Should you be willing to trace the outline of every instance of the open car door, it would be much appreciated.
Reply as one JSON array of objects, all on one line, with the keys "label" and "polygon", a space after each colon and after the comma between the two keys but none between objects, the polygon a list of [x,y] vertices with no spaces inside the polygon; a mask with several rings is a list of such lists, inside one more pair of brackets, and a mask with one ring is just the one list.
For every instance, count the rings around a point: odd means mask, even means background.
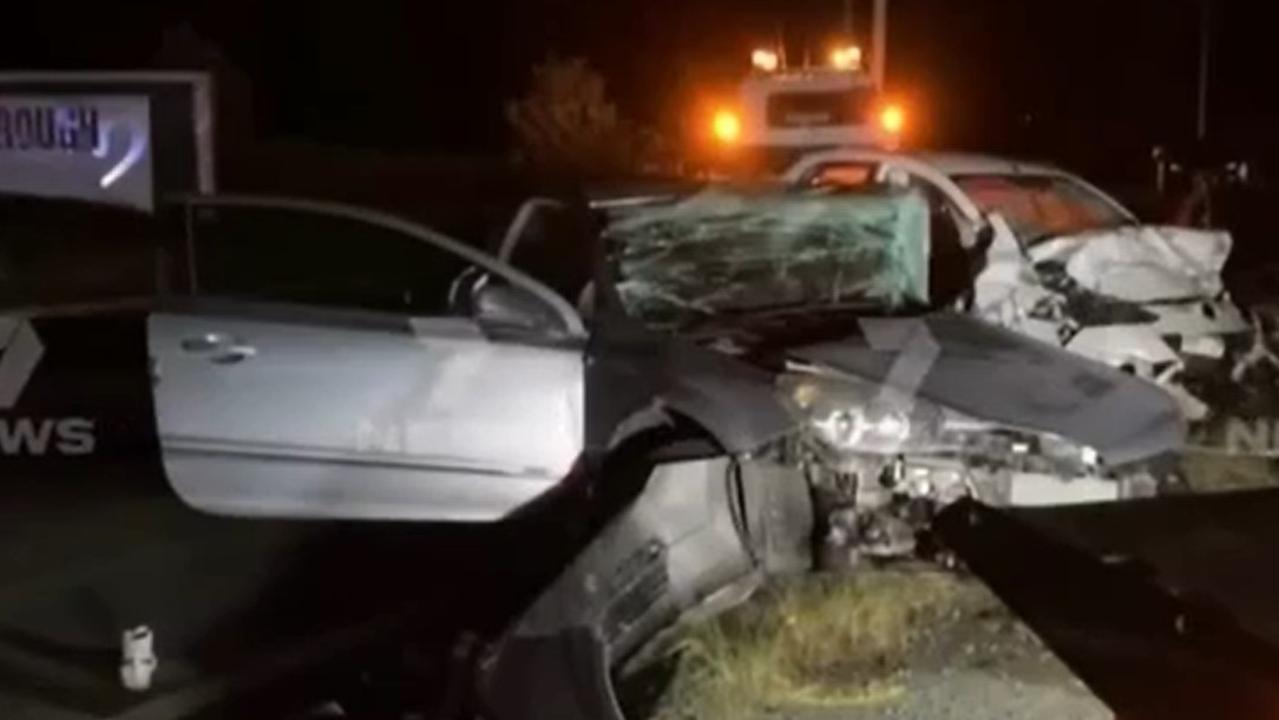
[{"label": "open car door", "polygon": [[[191,209],[194,298],[150,318],[149,345],[157,366],[156,414],[166,473],[178,494],[192,506],[219,514],[309,518],[486,521],[501,519],[567,477],[582,449],[582,329],[571,309],[542,286],[451,240],[374,213],[310,203],[246,200],[196,200]],[[468,315],[448,305],[450,282],[467,265],[486,266],[498,307],[481,306]]]}]

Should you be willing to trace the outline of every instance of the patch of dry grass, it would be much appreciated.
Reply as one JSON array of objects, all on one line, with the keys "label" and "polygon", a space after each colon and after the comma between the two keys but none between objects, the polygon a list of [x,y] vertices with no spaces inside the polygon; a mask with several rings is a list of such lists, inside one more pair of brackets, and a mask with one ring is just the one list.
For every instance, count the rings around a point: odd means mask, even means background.
[{"label": "patch of dry grass", "polygon": [[[770,588],[741,608],[690,628],[678,646],[681,666],[657,716],[658,720],[746,720],[763,717],[773,709],[809,705],[854,705],[882,702],[903,693],[901,672],[912,648],[928,628],[973,615],[998,603],[981,586],[934,569],[869,569],[849,577],[834,576],[798,579]],[[1279,460],[1207,453],[1187,453],[1182,467],[1194,492],[1225,492],[1279,485]]]},{"label": "patch of dry grass", "polygon": [[868,570],[849,577],[822,577],[795,581],[767,590],[746,606],[692,628],[680,644],[681,666],[659,718],[713,720],[759,717],[777,706],[862,704],[890,699],[902,691],[897,679],[907,652],[926,627],[954,614],[960,607],[985,601],[986,596],[948,574],[929,570]]}]

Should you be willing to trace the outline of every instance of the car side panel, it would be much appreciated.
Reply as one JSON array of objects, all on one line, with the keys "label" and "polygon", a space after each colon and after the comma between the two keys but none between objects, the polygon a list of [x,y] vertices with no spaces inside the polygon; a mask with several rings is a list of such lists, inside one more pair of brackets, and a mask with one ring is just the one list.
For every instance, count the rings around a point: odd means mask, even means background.
[{"label": "car side panel", "polygon": [[[268,318],[244,311],[160,313],[150,318],[150,347],[159,364],[156,405],[165,468],[179,495],[192,506],[211,512],[242,516],[453,521],[489,521],[503,517],[554,486],[569,473],[581,451],[582,374],[580,350],[489,341],[469,322],[457,319],[431,319],[388,325],[359,326],[321,320]],[[252,356],[225,365],[215,351],[189,351],[191,341],[221,336],[252,349]]]}]

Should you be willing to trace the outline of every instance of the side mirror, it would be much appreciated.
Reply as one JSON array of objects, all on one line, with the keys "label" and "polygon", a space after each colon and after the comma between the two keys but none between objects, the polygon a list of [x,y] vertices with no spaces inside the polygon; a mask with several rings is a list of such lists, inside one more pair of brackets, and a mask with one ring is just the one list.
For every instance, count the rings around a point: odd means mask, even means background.
[{"label": "side mirror", "polygon": [[489,282],[475,289],[472,299],[473,316],[481,325],[496,330],[543,333],[555,333],[564,331],[563,324],[557,314],[538,297],[520,288]]}]

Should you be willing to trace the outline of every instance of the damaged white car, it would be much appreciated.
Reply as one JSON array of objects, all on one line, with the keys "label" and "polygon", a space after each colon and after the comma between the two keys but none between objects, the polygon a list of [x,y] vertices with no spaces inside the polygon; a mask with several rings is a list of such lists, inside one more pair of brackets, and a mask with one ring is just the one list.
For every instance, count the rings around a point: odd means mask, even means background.
[{"label": "damaged white car", "polygon": [[1228,233],[1143,224],[1121,204],[1085,180],[1054,167],[976,155],[887,153],[873,150],[841,149],[807,155],[788,170],[783,178],[793,187],[832,192],[882,184],[919,188],[929,202],[937,226],[951,225],[952,239],[938,233],[936,253],[952,262],[942,270],[966,272],[972,282],[956,301],[961,308],[978,317],[1052,343],[1158,383],[1176,397],[1188,421],[1210,421],[1215,407],[1229,406],[1228,392],[1252,366],[1270,356],[1255,345],[1260,339],[1224,287],[1220,274],[1231,251]]}]

